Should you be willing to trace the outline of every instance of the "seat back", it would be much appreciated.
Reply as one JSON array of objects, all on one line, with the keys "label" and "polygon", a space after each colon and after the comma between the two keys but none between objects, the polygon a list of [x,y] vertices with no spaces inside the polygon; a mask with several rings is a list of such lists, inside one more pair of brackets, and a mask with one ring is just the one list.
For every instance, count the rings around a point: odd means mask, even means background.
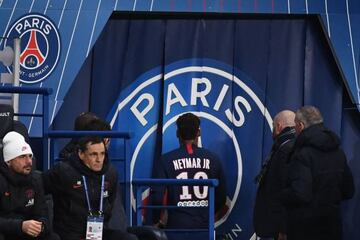
[{"label": "seat back", "polygon": [[[11,131],[15,131],[24,136],[25,140],[25,141],[29,143],[29,136],[27,127],[21,122],[16,120],[14,120],[14,111],[12,106],[10,105],[4,104],[0,104],[0,140],[2,140],[5,135],[9,132]],[[0,141],[1,143],[0,147],[1,145],[2,147],[2,141]]]},{"label": "seat back", "polygon": [[[4,104],[0,104],[0,139],[2,140],[4,136],[8,133],[8,132],[13,130],[13,121],[14,111],[12,107],[12,106]],[[1,142],[1,148],[2,146],[2,141]]]},{"label": "seat back", "polygon": [[26,142],[29,143],[29,136],[28,131],[25,125],[19,121],[15,120],[14,119],[14,111],[12,106],[7,104],[0,104],[0,161],[4,160],[3,159],[3,154],[2,150],[3,146],[2,140],[7,133],[11,131],[15,131],[24,136]]}]

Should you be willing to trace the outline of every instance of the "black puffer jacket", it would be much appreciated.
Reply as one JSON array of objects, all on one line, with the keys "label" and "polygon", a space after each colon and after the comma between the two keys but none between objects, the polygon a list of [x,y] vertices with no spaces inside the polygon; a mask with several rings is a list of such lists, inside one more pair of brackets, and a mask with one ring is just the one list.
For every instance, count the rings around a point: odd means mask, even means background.
[{"label": "black puffer jacket", "polygon": [[43,236],[47,234],[49,230],[47,214],[47,206],[45,202],[44,194],[40,175],[33,173],[27,175],[23,175],[16,173],[9,169],[5,162],[1,161],[0,164],[0,233],[20,239],[24,235],[22,231],[22,222],[26,220],[35,220],[43,222],[44,229],[40,236]]},{"label": "black puffer jacket", "polygon": [[60,159],[65,161],[70,158],[71,155],[75,153],[76,147],[76,143],[72,141],[71,141],[60,151],[59,156]]},{"label": "black puffer jacket", "polygon": [[101,176],[105,173],[104,206],[104,228],[106,228],[110,218],[116,195],[117,183],[117,171],[110,165],[106,159],[102,170],[98,172],[93,171],[83,164],[76,154],[69,161],[57,163],[52,169],[43,174],[44,183],[46,192],[52,193],[54,201],[54,231],[59,234],[62,240],[78,240],[85,237],[88,212],[88,209],[82,176],[85,175],[92,209],[97,212],[99,210],[101,181]]},{"label": "black puffer jacket", "polygon": [[258,188],[254,210],[254,226],[256,234],[261,237],[277,237],[279,232],[286,233],[286,213],[285,208],[282,203],[279,196],[286,185],[287,175],[287,167],[288,159],[292,149],[295,140],[295,131],[293,128],[287,127],[274,139],[274,142],[268,161],[265,162],[261,171],[257,178],[259,186]]},{"label": "black puffer jacket", "polygon": [[339,205],[342,200],[351,198],[354,193],[354,184],[351,172],[347,164],[346,156],[341,148],[339,139],[334,133],[327,129],[322,124],[318,124],[305,129],[297,138],[291,158],[288,183],[288,187],[284,194],[283,198],[288,207],[288,240],[297,239],[341,239],[341,217]]}]

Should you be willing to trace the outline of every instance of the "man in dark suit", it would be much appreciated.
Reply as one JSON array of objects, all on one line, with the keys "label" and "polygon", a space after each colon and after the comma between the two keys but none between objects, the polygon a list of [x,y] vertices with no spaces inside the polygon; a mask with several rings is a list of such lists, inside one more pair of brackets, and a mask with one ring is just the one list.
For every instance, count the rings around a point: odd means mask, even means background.
[{"label": "man in dark suit", "polygon": [[258,187],[254,211],[254,223],[255,231],[258,236],[281,240],[286,239],[286,211],[284,206],[279,197],[286,184],[287,174],[287,163],[295,138],[295,133],[294,124],[295,113],[288,110],[280,111],[274,118],[273,125],[273,136],[274,142],[269,157],[264,163],[260,172],[256,178],[256,182]]}]

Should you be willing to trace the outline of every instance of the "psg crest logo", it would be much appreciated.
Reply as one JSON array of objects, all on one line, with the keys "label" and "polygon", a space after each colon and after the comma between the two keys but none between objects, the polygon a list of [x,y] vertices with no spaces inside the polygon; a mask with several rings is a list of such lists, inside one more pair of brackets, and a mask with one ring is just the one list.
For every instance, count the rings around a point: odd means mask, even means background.
[{"label": "psg crest logo", "polygon": [[[126,89],[122,91],[109,116],[114,130],[133,132],[133,136],[130,140],[131,178],[151,178],[151,170],[156,161],[154,149],[160,138],[162,154],[178,148],[179,144],[176,135],[176,118],[187,112],[191,112],[200,117],[201,123],[201,146],[215,152],[220,158],[226,173],[227,183],[227,212],[217,221],[216,226],[221,228],[225,231],[240,231],[243,235],[252,236],[250,218],[254,193],[253,180],[258,168],[256,164],[261,162],[262,154],[259,148],[263,143],[263,129],[271,133],[272,119],[268,110],[263,103],[265,97],[257,85],[240,72],[225,64],[211,59],[187,59],[167,65],[162,69],[157,68],[143,74]],[[270,142],[272,138],[268,136],[265,140]],[[144,192],[143,201],[149,193]]]},{"label": "psg crest logo", "polygon": [[[58,61],[60,54],[60,48],[61,44],[58,30],[51,20],[45,16],[40,14],[28,14],[21,17],[12,25],[7,34],[5,44],[13,47],[12,44],[14,38],[21,38],[20,61],[20,81],[24,83],[36,83],[43,80],[52,73]],[[11,74],[12,69],[8,66],[8,70]]]}]

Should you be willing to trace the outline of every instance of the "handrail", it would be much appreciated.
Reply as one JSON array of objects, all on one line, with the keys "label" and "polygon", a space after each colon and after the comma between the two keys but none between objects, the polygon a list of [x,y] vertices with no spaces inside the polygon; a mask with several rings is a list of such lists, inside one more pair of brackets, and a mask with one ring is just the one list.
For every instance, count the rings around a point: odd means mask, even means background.
[{"label": "handrail", "polygon": [[[206,231],[208,232],[209,236],[209,240],[214,240],[215,238],[214,223],[215,219],[214,214],[215,210],[214,206],[215,198],[215,194],[214,189],[219,183],[217,179],[133,179],[132,182],[135,188],[136,192],[136,217],[137,225],[141,227],[142,223],[141,220],[142,218],[140,209],[151,208],[156,208],[160,206],[151,206],[147,207],[142,205],[142,188],[152,186],[171,186],[178,185],[199,186],[209,186],[208,210],[209,214],[209,227]],[[183,206],[161,206],[163,208],[180,208]],[[203,230],[195,230],[198,231],[205,231]]]},{"label": "handrail", "polygon": [[[69,138],[87,136],[97,136],[115,138],[119,138],[124,139],[125,143],[124,146],[125,166],[131,166],[130,165],[130,159],[127,159],[129,149],[128,144],[126,140],[130,139],[133,135],[131,133],[115,131],[73,131],[51,130],[49,114],[49,98],[53,91],[51,88],[46,88],[18,86],[2,85],[4,86],[0,86],[0,93],[31,94],[37,94],[42,95],[42,114],[32,113],[15,113],[14,115],[18,116],[31,117],[42,117],[42,126],[43,158],[43,170],[49,169],[51,165],[51,156],[53,156],[54,142],[50,139],[63,138]],[[126,194],[130,195],[130,169],[131,168],[127,167],[125,171],[124,177],[126,182],[125,187]],[[131,208],[130,204],[130,200],[128,197],[126,200],[126,210],[127,216],[130,216]]]},{"label": "handrail", "polygon": [[83,131],[65,130],[49,130],[47,133],[48,136],[52,138],[69,138],[76,137],[91,136],[95,136],[110,137],[117,138],[130,139],[132,136],[132,134],[128,132],[112,131]]},{"label": "handrail", "polygon": [[[37,94],[42,95],[42,114],[35,114],[23,113],[21,114],[17,113],[13,114],[18,116],[22,115],[25,116],[42,117],[42,124],[43,136],[47,136],[48,129],[50,125],[49,116],[49,97],[53,92],[54,91],[50,88],[31,87],[19,86],[8,86],[4,85],[6,86],[0,86],[0,93],[4,93],[27,94]],[[44,169],[48,169],[50,165],[49,148],[48,139],[45,137],[42,138],[43,144],[43,167]]]},{"label": "handrail", "polygon": [[53,90],[50,88],[31,87],[26,87],[20,86],[22,87],[16,86],[0,86],[0,92],[3,93],[11,93],[30,94],[40,94],[48,96],[52,94]]}]

